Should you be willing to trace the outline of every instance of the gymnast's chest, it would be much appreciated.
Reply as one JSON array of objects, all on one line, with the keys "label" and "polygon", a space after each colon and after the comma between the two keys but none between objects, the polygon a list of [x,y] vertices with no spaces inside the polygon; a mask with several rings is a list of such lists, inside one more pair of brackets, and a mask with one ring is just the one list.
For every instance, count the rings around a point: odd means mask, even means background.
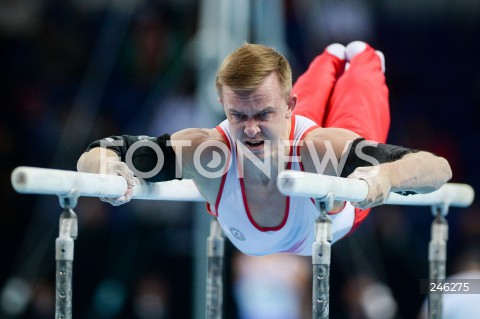
[{"label": "gymnast's chest", "polygon": [[276,188],[273,190],[262,185],[249,185],[247,180],[245,182],[246,186],[242,189],[243,193],[243,200],[242,200],[245,211],[253,223],[260,228],[275,228],[281,226],[285,221],[287,210],[287,198],[278,192]]},{"label": "gymnast's chest", "polygon": [[288,200],[288,208],[283,207],[285,214],[280,222],[272,223],[273,227],[262,227],[255,222],[242,205],[232,205],[234,202],[234,193],[229,193],[231,201],[226,198],[220,203],[218,219],[222,227],[225,234],[238,249],[247,254],[256,255],[262,255],[271,253],[290,252],[292,247],[297,247],[299,242],[303,245],[311,245],[310,241],[305,239],[310,238],[314,217],[309,217],[308,211],[305,211],[305,204],[314,208],[312,204],[300,199],[300,201],[296,199]]}]

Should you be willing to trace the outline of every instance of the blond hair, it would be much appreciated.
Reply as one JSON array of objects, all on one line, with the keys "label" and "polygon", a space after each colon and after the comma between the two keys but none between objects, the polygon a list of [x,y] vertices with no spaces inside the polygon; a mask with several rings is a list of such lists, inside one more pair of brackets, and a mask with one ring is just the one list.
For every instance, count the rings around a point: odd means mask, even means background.
[{"label": "blond hair", "polygon": [[272,48],[263,45],[253,44],[244,44],[225,58],[217,73],[216,82],[216,87],[220,98],[222,94],[222,88],[225,84],[230,87],[235,91],[252,91],[258,88],[264,79],[274,72],[276,73],[285,99],[289,97],[292,87],[292,73],[291,68],[286,58]]}]

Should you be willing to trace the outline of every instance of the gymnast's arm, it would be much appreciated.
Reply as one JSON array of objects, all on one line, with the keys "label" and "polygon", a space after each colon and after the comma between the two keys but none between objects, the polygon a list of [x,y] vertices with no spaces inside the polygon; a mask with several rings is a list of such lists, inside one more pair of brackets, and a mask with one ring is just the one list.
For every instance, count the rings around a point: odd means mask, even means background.
[{"label": "gymnast's arm", "polygon": [[345,177],[364,180],[369,185],[369,191],[366,199],[360,203],[351,203],[362,209],[379,205],[383,203],[390,192],[395,192],[406,195],[417,193],[427,193],[436,190],[450,179],[452,175],[451,169],[446,159],[428,152],[415,150],[403,147],[366,141],[355,134],[346,130],[338,129],[323,129],[323,132],[318,132],[314,141],[317,151],[325,156],[327,151],[325,141],[330,141],[332,149],[341,164],[344,158],[344,164],[339,175]]},{"label": "gymnast's arm", "polygon": [[411,149],[403,147],[366,141],[360,138],[353,141],[343,170],[341,176],[364,180],[369,185],[369,192],[366,199],[362,202],[353,205],[361,208],[372,207],[383,203],[390,192],[394,192],[406,195],[417,193],[426,193],[434,191],[438,189],[452,177],[451,169],[446,159],[440,157],[428,152]]},{"label": "gymnast's arm", "polygon": [[[99,173],[122,176],[126,179],[128,187],[123,197],[115,199],[101,199],[114,205],[120,205],[129,201],[134,193],[132,189],[135,185],[135,175],[150,182],[156,182],[187,178],[193,178],[193,157],[194,151],[199,144],[206,140],[217,139],[221,136],[216,129],[187,129],[175,133],[171,136],[167,134],[157,137],[124,135],[120,136],[112,136],[92,142],[78,160],[76,169],[80,172]],[[156,167],[162,159],[159,157],[163,157],[163,165],[159,171]]]}]

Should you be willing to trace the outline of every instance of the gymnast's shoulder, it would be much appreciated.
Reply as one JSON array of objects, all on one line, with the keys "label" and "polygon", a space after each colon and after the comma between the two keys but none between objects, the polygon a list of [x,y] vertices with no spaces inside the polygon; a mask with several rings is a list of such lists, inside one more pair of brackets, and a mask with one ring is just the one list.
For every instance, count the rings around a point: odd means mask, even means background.
[{"label": "gymnast's shoulder", "polygon": [[210,141],[214,143],[219,142],[223,144],[226,144],[225,140],[218,130],[214,128],[187,128],[174,133],[171,136],[172,146],[191,146],[194,148],[205,142],[209,142]]},{"label": "gymnast's shoulder", "polygon": [[[217,129],[201,128],[189,128],[177,132],[171,135],[171,144],[176,156],[177,164],[182,166],[183,177],[193,179],[197,182],[203,178],[202,174],[197,170],[197,166],[208,167],[213,157],[217,154],[223,154],[228,151],[227,143],[222,135]],[[224,165],[226,161],[226,156],[219,156],[217,165]]]},{"label": "gymnast's shoulder", "polygon": [[350,143],[356,139],[360,138],[360,136],[354,132],[346,129],[340,128],[329,127],[329,128],[318,127],[310,131],[304,136],[302,145],[302,149],[308,150],[313,145],[317,151],[326,151],[331,148],[341,153],[343,150],[346,144]]}]

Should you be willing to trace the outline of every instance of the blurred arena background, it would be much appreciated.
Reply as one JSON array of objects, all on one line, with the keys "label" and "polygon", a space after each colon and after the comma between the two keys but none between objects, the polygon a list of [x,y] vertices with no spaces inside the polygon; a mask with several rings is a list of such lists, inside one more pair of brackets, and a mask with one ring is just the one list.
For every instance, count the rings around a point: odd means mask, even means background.
[{"label": "blurred arena background", "polygon": [[[480,90],[480,2],[472,0],[411,0],[397,1],[375,0],[224,0],[71,0],[63,1],[5,0],[0,2],[0,156],[1,195],[0,236],[2,256],[0,266],[0,318],[54,318],[54,240],[58,233],[58,217],[61,210],[57,198],[15,194],[10,184],[10,173],[17,166],[24,165],[75,170],[77,159],[90,141],[110,134],[157,135],[190,126],[212,127],[221,119],[221,109],[215,98],[214,75],[222,58],[245,41],[262,43],[276,47],[290,59],[296,77],[305,69],[309,61],[331,43],[364,40],[385,54],[387,83],[390,89],[392,123],[389,138],[390,143],[425,149],[447,158],[453,169],[453,182],[468,183],[479,190]],[[209,217],[200,204],[140,201],[114,208],[96,199],[82,198],[77,208],[80,231],[75,247],[73,309],[73,318],[203,318],[205,238]],[[427,251],[432,217],[428,208],[382,206],[374,209],[366,223],[353,235],[333,245],[330,318],[416,319],[425,296],[420,294],[419,279],[428,277]],[[480,264],[480,208],[477,200],[469,209],[451,209],[448,218],[450,226],[447,273],[452,274]],[[253,303],[242,299],[241,262],[233,247],[227,246],[225,318],[258,318],[242,316],[240,308]],[[310,311],[309,274],[293,292],[305,303],[305,319]],[[272,299],[265,290],[254,295],[272,310],[285,295],[278,294]],[[274,261],[277,270],[298,264]]]}]

